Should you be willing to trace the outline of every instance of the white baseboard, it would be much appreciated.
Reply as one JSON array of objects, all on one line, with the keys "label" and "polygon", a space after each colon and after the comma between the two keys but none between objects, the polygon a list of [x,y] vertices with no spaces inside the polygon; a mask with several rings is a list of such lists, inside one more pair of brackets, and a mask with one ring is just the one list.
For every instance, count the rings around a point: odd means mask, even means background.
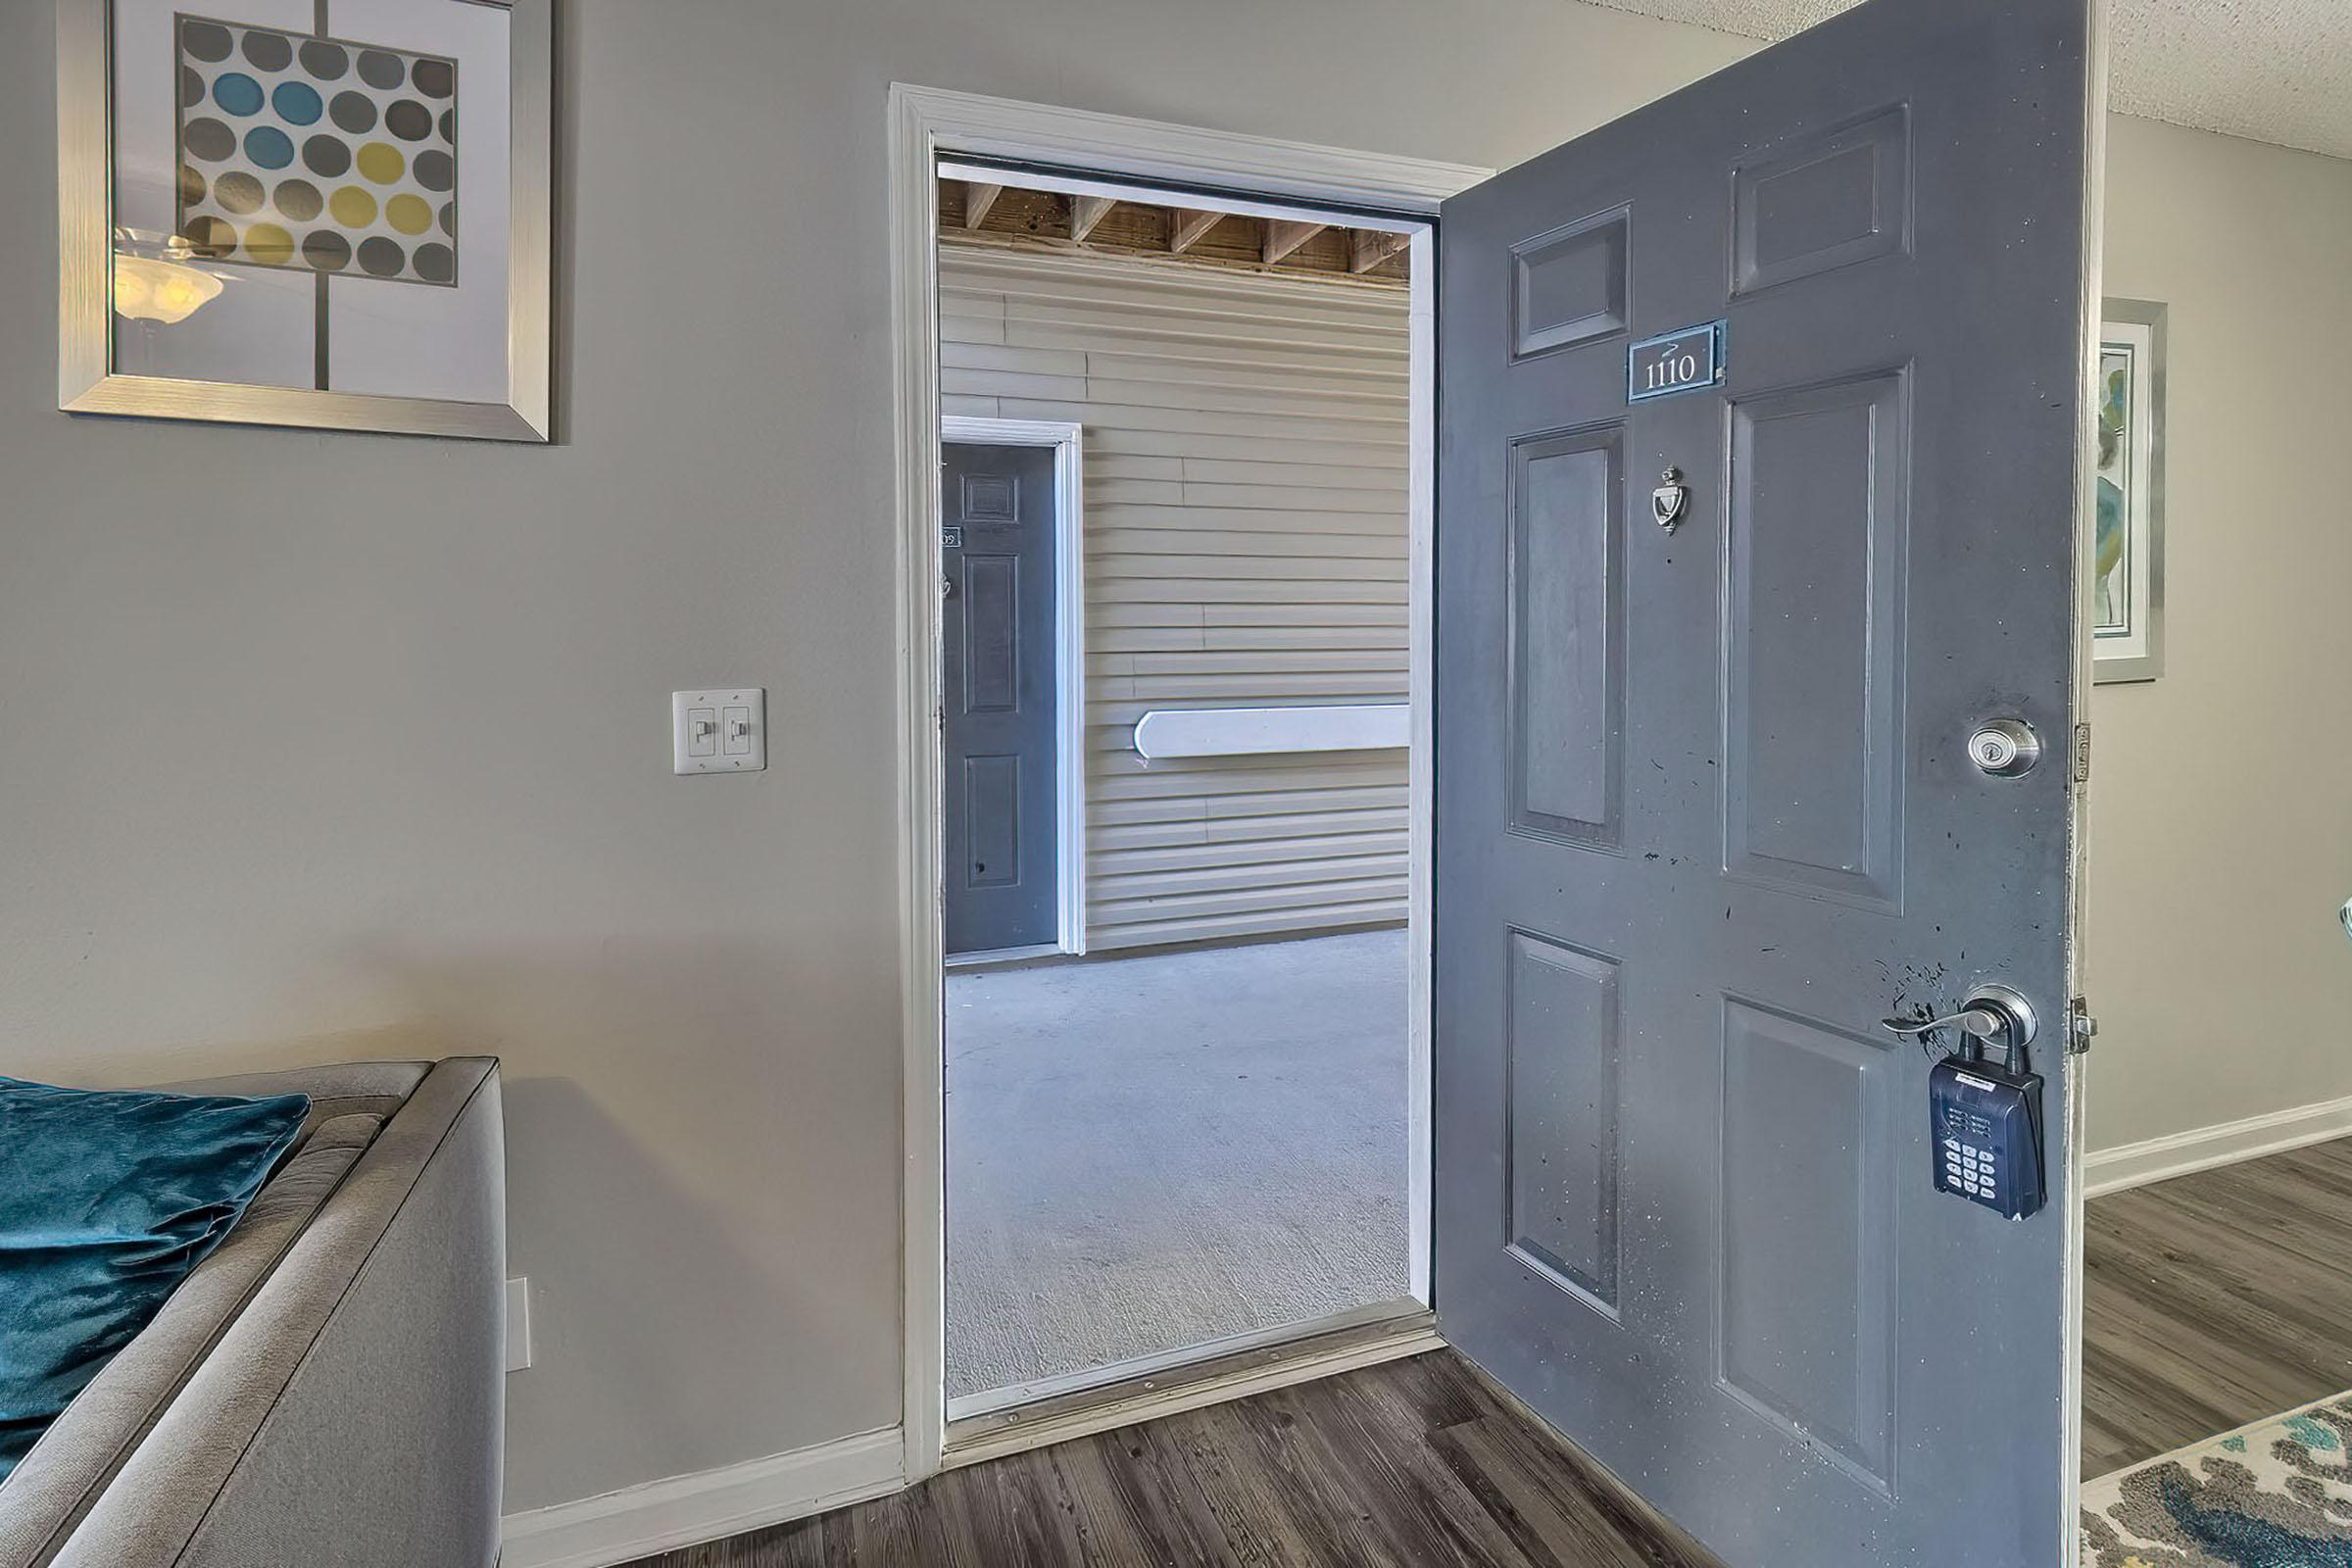
[{"label": "white baseboard", "polygon": [[893,1427],[707,1472],[662,1480],[568,1503],[508,1516],[502,1526],[502,1568],[608,1568],[653,1554],[718,1540],[890,1494],[905,1486],[905,1446],[901,1428]]},{"label": "white baseboard", "polygon": [[2090,1152],[2084,1156],[2084,1192],[2090,1198],[2346,1136],[2352,1135],[2352,1098],[2302,1106]]}]

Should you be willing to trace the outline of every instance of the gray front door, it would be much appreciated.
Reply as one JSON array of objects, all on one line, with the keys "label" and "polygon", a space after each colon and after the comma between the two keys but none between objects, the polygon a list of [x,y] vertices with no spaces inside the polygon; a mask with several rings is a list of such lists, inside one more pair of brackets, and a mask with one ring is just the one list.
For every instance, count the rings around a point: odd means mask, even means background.
[{"label": "gray front door", "polygon": [[1057,939],[1057,684],[1055,629],[1056,497],[1054,449],[951,442],[943,445],[945,777],[944,846],[946,949],[951,956],[1048,945]]},{"label": "gray front door", "polygon": [[[2049,1568],[2061,1560],[2068,1465],[2064,1028],[2078,473],[2089,271],[2090,0],[1876,0],[1448,201],[1441,224],[1436,907],[1436,1302],[1445,1336],[1737,1568]],[[2020,1221],[1934,1188],[1927,1053],[1880,1020],[1948,1006],[1983,980],[2014,986],[2040,1010],[2049,1206]],[[2022,778],[1981,771],[1967,737],[1995,716],[2030,723],[2045,754]]]}]

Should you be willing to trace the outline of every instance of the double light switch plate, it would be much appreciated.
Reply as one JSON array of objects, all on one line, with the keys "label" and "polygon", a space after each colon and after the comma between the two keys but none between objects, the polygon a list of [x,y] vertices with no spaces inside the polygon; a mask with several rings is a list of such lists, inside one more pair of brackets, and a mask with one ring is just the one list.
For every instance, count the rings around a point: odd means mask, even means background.
[{"label": "double light switch plate", "polygon": [[714,689],[673,692],[673,772],[680,775],[762,770],[766,764],[766,731],[763,689]]}]

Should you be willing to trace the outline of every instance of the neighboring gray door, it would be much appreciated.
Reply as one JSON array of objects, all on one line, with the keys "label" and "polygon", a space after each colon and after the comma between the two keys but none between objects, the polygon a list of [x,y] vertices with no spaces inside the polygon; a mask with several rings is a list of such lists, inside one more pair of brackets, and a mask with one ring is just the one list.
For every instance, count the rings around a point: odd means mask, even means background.
[{"label": "neighboring gray door", "polygon": [[954,955],[1052,944],[1057,940],[1055,537],[1054,449],[949,443],[943,446],[945,776],[945,915],[947,952]]},{"label": "neighboring gray door", "polygon": [[[2085,326],[2089,0],[1877,0],[1446,202],[1441,227],[1436,901],[1436,1303],[1445,1336],[1737,1568],[2049,1568],[2060,1561],[2068,1465],[2064,1033],[2077,471]],[[1949,1005],[1983,979],[2017,987],[2041,1012],[2050,1205],[2021,1222],[1932,1189],[1927,1054],[1881,1029],[1883,1016]],[[1646,337],[1724,319],[1725,384],[1633,403],[1628,350]],[[1988,777],[1964,749],[1979,721],[2011,714],[2033,725],[2046,754],[2027,777]],[[1671,534],[1652,518],[1652,491],[1673,466],[1690,492]],[[1666,375],[1704,373],[1695,334]]]}]

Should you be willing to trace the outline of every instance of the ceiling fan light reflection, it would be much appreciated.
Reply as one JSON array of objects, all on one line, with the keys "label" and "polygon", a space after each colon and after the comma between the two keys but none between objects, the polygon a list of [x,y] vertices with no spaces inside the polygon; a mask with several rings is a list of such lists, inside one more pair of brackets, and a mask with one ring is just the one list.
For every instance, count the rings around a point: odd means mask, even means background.
[{"label": "ceiling fan light reflection", "polygon": [[120,254],[115,259],[115,309],[121,316],[170,324],[180,322],[222,292],[223,282],[211,273],[191,266]]}]

